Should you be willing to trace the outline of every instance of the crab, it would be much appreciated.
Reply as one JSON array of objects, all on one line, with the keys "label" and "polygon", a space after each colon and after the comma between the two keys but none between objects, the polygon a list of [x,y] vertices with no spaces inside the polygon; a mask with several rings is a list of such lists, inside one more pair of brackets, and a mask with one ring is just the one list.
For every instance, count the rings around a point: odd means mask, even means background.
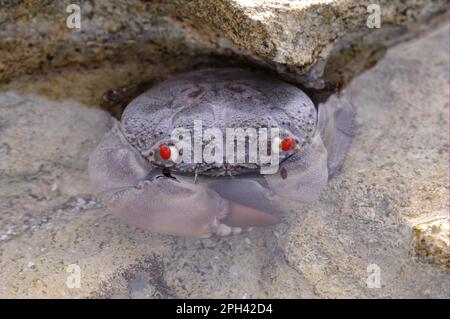
[{"label": "crab", "polygon": [[[125,109],[120,122],[113,118],[113,125],[90,155],[88,169],[92,187],[105,202],[109,210],[128,224],[160,234],[204,238],[215,235],[226,236],[239,233],[254,227],[274,225],[281,221],[283,202],[287,200],[307,202],[316,200],[326,185],[329,178],[341,169],[352,135],[352,121],[355,110],[347,103],[340,101],[331,107],[328,103],[319,105],[318,110],[308,96],[298,87],[260,72],[236,68],[211,68],[187,72],[173,77],[154,86],[130,102]],[[194,133],[196,120],[201,120],[201,132],[211,127],[223,132],[228,128],[278,129],[279,134],[268,142],[268,154],[278,157],[278,168],[270,174],[262,173],[262,163],[210,161],[203,160],[192,163],[180,159],[194,151],[180,147],[173,139],[173,131],[182,127],[187,132]],[[200,141],[200,151],[205,150],[206,142]],[[248,157],[247,148],[243,154]]]}]

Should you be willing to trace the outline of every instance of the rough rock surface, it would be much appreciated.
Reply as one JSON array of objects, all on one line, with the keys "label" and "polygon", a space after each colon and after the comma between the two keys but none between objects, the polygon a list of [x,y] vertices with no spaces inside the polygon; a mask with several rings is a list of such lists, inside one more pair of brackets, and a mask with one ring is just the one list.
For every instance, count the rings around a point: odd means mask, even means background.
[{"label": "rough rock surface", "polygon": [[321,79],[324,72],[324,77],[340,85],[347,83],[346,76],[325,69],[326,60],[344,55],[344,60],[350,59],[357,71],[372,65],[383,53],[382,47],[389,38],[396,37],[408,28],[420,25],[448,9],[446,0],[379,1],[381,13],[381,29],[371,29],[367,28],[368,6],[373,2],[356,0],[348,1],[337,0],[317,1],[253,0],[137,1],[83,1],[81,5],[81,29],[69,29],[66,25],[67,14],[66,9],[71,2],[66,0],[54,1],[29,1],[23,2],[5,1],[0,7],[0,82],[9,82],[9,88],[48,96],[59,99],[71,98],[86,104],[96,104],[107,90],[144,81],[157,81],[172,73],[205,65],[238,64],[242,61],[265,66],[287,73],[308,86],[321,87],[325,85]]},{"label": "rough rock surface", "polygon": [[415,246],[418,253],[428,258],[432,261],[443,266],[450,267],[450,258],[449,229],[449,220],[444,211],[440,215],[440,217],[426,216],[428,220],[420,222],[414,225],[415,239]]},{"label": "rough rock surface", "polygon": [[[374,68],[355,78],[340,96],[332,96],[328,103],[338,98],[346,98],[357,106],[356,135],[342,173],[333,179],[318,201],[302,206],[287,202],[288,213],[282,224],[234,237],[202,240],[168,237],[148,233],[124,225],[105,210],[88,189],[86,166],[89,153],[110,125],[110,115],[97,109],[86,109],[74,101],[53,102],[41,97],[10,92],[0,93],[0,297],[131,297],[136,298],[199,297],[233,297],[237,298],[274,297],[422,297],[449,298],[449,279],[447,270],[438,267],[433,257],[437,252],[441,261],[448,253],[436,238],[445,238],[445,234],[428,236],[429,230],[414,226],[437,218],[448,223],[448,202],[449,40],[448,26],[424,38],[404,43],[389,50],[384,58]],[[70,264],[79,265],[81,272],[80,289],[66,286]],[[380,275],[380,288],[369,288],[367,282],[374,271]],[[440,233],[435,226],[433,234]]]},{"label": "rough rock surface", "polygon": [[[327,103],[339,98],[346,98],[357,107],[356,134],[344,168],[344,174],[333,180],[319,202],[310,206],[300,216],[288,215],[288,221],[282,229],[284,253],[289,264],[310,280],[319,295],[349,297],[357,296],[374,297],[449,297],[449,281],[448,270],[436,271],[433,261],[448,264],[449,245],[436,239],[448,237],[447,227],[435,228],[436,236],[430,236],[420,228],[413,232],[413,227],[420,223],[437,219],[448,225],[448,198],[449,194],[448,157],[449,84],[448,61],[449,40],[448,27],[426,38],[402,44],[390,50],[377,66],[354,79],[339,97],[333,95]],[[368,263],[379,265],[381,273],[381,289],[367,289],[364,279]],[[413,250],[421,241],[419,254]]]},{"label": "rough rock surface", "polygon": [[[176,8],[182,8],[176,12],[186,19],[191,19],[196,26],[206,24],[228,39],[238,48],[248,55],[260,59],[278,69],[285,69],[297,75],[297,80],[308,86],[321,87],[325,84],[320,81],[327,60],[339,50],[353,46],[351,50],[353,55],[366,51],[375,54],[380,47],[373,44],[387,43],[410,27],[420,25],[434,16],[447,10],[447,3],[443,1],[430,2],[426,1],[347,1],[331,0],[323,1],[283,0],[218,0],[208,1],[196,0],[187,2],[178,0]],[[370,28],[368,24],[369,16],[373,11],[368,6],[375,3],[380,7],[380,28]]]},{"label": "rough rock surface", "polygon": [[0,6],[0,82],[10,82],[12,88],[48,96],[57,99],[73,98],[85,104],[97,104],[104,93],[109,89],[114,89],[120,86],[161,79],[168,74],[195,67],[206,61],[213,63],[210,55],[219,54],[221,50],[212,46],[210,42],[200,39],[192,28],[177,21],[176,17],[160,13],[161,5],[156,3],[147,4],[141,1],[83,1],[81,5],[81,29],[69,29],[66,25],[66,20],[70,14],[65,11],[71,1],[30,1],[25,3],[13,2]]}]

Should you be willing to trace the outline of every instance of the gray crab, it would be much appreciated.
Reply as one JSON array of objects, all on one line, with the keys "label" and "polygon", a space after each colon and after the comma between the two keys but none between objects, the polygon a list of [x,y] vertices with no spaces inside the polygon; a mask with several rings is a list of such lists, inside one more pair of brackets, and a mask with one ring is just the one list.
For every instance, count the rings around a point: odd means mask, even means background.
[{"label": "gray crab", "polygon": [[[331,176],[338,171],[342,164],[351,139],[351,126],[354,112],[352,106],[340,102],[332,107],[320,105],[318,113],[313,103],[305,93],[295,86],[258,72],[232,68],[228,69],[205,69],[178,75],[155,86],[136,98],[126,107],[120,123],[114,120],[113,128],[106,134],[89,159],[89,173],[92,187],[102,195],[110,210],[129,224],[163,234],[204,238],[213,235],[225,236],[238,233],[253,226],[265,226],[279,223],[282,200],[311,201],[317,198]],[[261,174],[262,163],[193,162],[187,163],[179,159],[184,153],[173,140],[172,132],[180,127],[194,134],[194,120],[202,120],[201,131],[213,127],[223,131],[229,128],[278,128],[280,138],[268,141],[268,154],[279,156],[279,168],[274,174]],[[245,156],[249,155],[246,148]]]}]

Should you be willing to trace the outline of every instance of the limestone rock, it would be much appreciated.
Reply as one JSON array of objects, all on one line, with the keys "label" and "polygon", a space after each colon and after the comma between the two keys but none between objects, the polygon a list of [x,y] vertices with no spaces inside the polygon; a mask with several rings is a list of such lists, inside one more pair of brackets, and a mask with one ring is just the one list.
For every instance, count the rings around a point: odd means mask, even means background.
[{"label": "limestone rock", "polygon": [[[345,85],[353,75],[374,64],[383,54],[383,48],[411,28],[423,26],[437,16],[443,16],[447,9],[447,1],[379,1],[381,29],[367,27],[369,1],[294,1],[266,0],[160,1],[83,1],[80,7],[81,29],[71,29],[66,26],[68,1],[60,0],[49,2],[34,1],[20,2],[8,2],[0,8],[0,83],[9,83],[8,88],[43,95],[62,100],[69,98],[91,105],[97,105],[104,93],[120,86],[161,80],[170,74],[207,65],[214,66],[247,63],[271,68],[309,87],[320,88]],[[353,71],[341,74],[344,68]]]}]

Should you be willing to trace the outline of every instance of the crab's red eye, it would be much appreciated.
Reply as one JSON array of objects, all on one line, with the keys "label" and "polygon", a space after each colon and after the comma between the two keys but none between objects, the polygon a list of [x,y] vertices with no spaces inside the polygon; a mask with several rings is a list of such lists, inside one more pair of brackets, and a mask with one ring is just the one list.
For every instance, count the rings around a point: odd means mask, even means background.
[{"label": "crab's red eye", "polygon": [[167,160],[170,158],[171,154],[171,150],[167,145],[163,144],[160,146],[159,152],[162,159]]},{"label": "crab's red eye", "polygon": [[284,151],[289,151],[292,147],[293,145],[293,141],[292,137],[288,137],[284,139],[283,139],[280,144],[280,148]]}]

